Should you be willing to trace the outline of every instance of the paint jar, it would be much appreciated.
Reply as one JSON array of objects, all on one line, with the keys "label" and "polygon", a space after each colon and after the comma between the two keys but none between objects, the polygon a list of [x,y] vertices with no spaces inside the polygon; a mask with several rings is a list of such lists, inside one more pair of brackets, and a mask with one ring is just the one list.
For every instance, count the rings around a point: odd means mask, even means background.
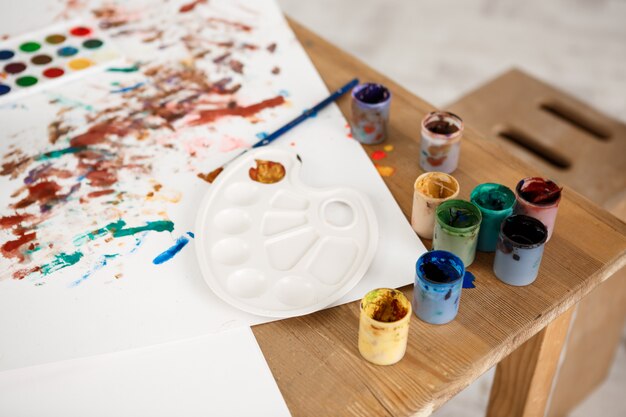
[{"label": "paint jar", "polygon": [[523,286],[531,284],[537,277],[548,233],[546,226],[535,218],[523,215],[513,215],[503,220],[497,246],[494,263],[494,273],[504,283],[515,286]]},{"label": "paint jar", "polygon": [[381,143],[386,139],[387,133],[387,128],[391,98],[391,94],[389,90],[381,84],[370,83],[358,84],[352,91],[351,118],[352,133],[354,138],[364,144],[372,145]]},{"label": "paint jar", "polygon": [[411,304],[402,292],[394,289],[383,288],[370,291],[361,301],[360,308],[360,318],[358,342],[359,351],[365,360],[378,365],[390,365],[398,362],[404,355],[406,350],[411,312]]},{"label": "paint jar", "polygon": [[515,201],[515,195],[512,190],[505,186],[500,184],[490,183],[479,184],[471,193],[470,201],[478,206],[482,215],[477,247],[477,251],[491,252],[495,251],[502,222],[505,218],[511,215]]},{"label": "paint jar", "polygon": [[458,181],[450,175],[440,172],[428,172],[419,176],[415,181],[411,221],[412,227],[419,236],[426,239],[432,239],[435,222],[435,212],[438,206],[443,202],[457,197],[460,189]]},{"label": "paint jar", "polygon": [[448,200],[441,204],[436,211],[436,218],[433,241],[433,250],[443,250],[451,252],[458,256],[467,268],[474,261],[482,215],[479,208],[474,204],[468,201],[460,200]]},{"label": "paint jar", "polygon": [[453,320],[457,316],[465,272],[465,266],[459,257],[447,251],[434,250],[423,254],[416,263],[416,276],[414,285],[413,304],[413,309],[417,317],[430,324],[444,324]]},{"label": "paint jar", "polygon": [[553,232],[559,204],[561,198],[562,188],[557,185],[554,181],[538,177],[529,177],[521,180],[517,185],[516,190],[516,203],[513,210],[514,214],[521,214],[533,217],[539,220],[547,227],[548,233],[547,240],[550,240]]},{"label": "paint jar", "polygon": [[462,119],[454,114],[449,112],[441,111],[435,111],[428,114],[423,118],[421,126],[421,141],[420,164],[425,171],[440,171],[448,174],[457,169],[460,152],[460,143],[464,126]]}]

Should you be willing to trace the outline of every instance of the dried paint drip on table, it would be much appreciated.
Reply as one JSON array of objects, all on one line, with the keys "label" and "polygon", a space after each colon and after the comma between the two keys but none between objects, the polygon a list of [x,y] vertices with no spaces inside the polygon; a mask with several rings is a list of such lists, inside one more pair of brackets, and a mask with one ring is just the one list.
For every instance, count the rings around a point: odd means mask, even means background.
[{"label": "dried paint drip on table", "polygon": [[536,218],[540,221],[547,227],[548,233],[547,241],[551,238],[554,228],[558,211],[558,207],[561,199],[562,189],[553,181],[548,179],[537,177],[531,177],[521,180],[516,187],[516,202],[513,210],[515,214],[521,214]]},{"label": "dried paint drip on table", "polygon": [[450,112],[434,111],[425,116],[421,123],[420,166],[426,171],[437,171],[447,173],[453,172],[457,167],[460,154],[460,141],[462,137],[464,125],[460,117]]},{"label": "dried paint drip on table", "polygon": [[390,365],[398,362],[404,355],[406,350],[411,312],[411,304],[401,291],[393,289],[384,288],[369,291],[360,302],[360,314],[358,344],[360,354],[368,361],[378,365]]},{"label": "dried paint drip on table", "polygon": [[366,83],[355,87],[352,92],[351,122],[353,137],[363,144],[377,144],[382,142],[386,139],[387,133],[387,126],[389,118],[389,111],[391,99],[391,93],[387,88],[380,84]]},{"label": "dried paint drip on table", "polygon": [[412,227],[421,238],[432,239],[435,223],[435,212],[438,206],[445,201],[456,198],[460,190],[459,182],[450,175],[439,172],[429,172],[421,175],[417,178],[414,184],[414,189],[411,222]]},{"label": "dried paint drip on table", "polygon": [[[107,35],[120,41],[131,38],[157,51],[170,49],[178,51],[166,59],[142,59],[141,63],[116,67],[91,82],[85,93],[75,91],[73,99],[55,93],[48,103],[57,115],[48,125],[48,137],[33,146],[21,146],[19,140],[5,150],[1,163],[0,175],[9,181],[11,199],[0,211],[0,237],[2,276],[31,281],[48,277],[62,270],[76,271],[78,283],[82,274],[118,264],[123,256],[130,256],[142,241],[178,230],[169,213],[184,197],[162,172],[162,161],[182,161],[172,173],[202,184],[203,162],[217,152],[227,152],[249,145],[240,138],[219,133],[221,124],[234,123],[251,131],[267,117],[278,117],[270,111],[281,109],[287,101],[280,88],[253,96],[246,92],[246,74],[253,62],[264,60],[277,49],[276,43],[256,45],[254,27],[232,20],[198,15],[201,3],[193,11],[163,18],[186,23],[173,25],[139,18],[140,13],[107,5],[93,11]],[[84,36],[83,47],[96,49],[102,46],[83,29],[75,33],[51,34],[43,40],[61,50],[73,37]],[[184,232],[152,257],[155,265],[165,264],[188,244],[180,238],[188,235]],[[165,27],[172,28],[176,35],[160,36]],[[112,81],[119,83],[115,89],[100,87]],[[72,49],[63,49],[67,60],[74,56]],[[81,95],[95,97],[93,101],[81,102]],[[10,53],[0,51],[0,57],[11,59]],[[202,128],[202,135],[193,133]]]},{"label": "dried paint drip on table", "polygon": [[465,267],[461,259],[448,251],[435,250],[424,254],[419,258],[416,264],[416,274],[414,286],[413,309],[415,313],[421,320],[433,324],[444,324],[453,320],[457,316],[465,272]]},{"label": "dried paint drip on table", "polygon": [[503,221],[497,245],[496,254],[494,262],[494,274],[502,281],[510,285],[522,286],[531,284],[537,277],[548,233],[545,225],[535,218],[523,215],[514,215],[507,218]]}]

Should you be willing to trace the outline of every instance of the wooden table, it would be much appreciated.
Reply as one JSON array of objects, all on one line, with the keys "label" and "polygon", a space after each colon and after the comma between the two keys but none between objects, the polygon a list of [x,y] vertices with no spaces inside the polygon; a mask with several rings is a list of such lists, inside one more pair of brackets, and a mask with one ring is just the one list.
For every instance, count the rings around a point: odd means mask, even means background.
[{"label": "wooden table", "polygon": [[[256,326],[253,330],[288,406],[294,416],[426,416],[498,363],[488,416],[542,416],[546,404],[574,305],[626,263],[626,225],[567,187],[560,205],[555,233],[547,246],[538,280],[528,287],[514,287],[503,284],[492,273],[493,254],[479,253],[470,269],[476,276],[476,289],[464,290],[458,316],[452,323],[441,326],[430,325],[412,317],[406,357],[390,368],[372,365],[361,358],[357,348],[358,301],[302,317]],[[406,216],[410,217],[414,180],[422,172],[418,166],[420,121],[433,107],[359,61],[294,22],[290,23],[329,88],[335,89],[353,76],[385,84],[393,93],[389,139],[384,145],[394,145],[394,150],[380,163],[396,168],[395,174],[384,179]],[[458,170],[454,174],[461,184],[460,198],[468,199],[471,188],[482,182],[497,182],[513,187],[520,178],[539,173],[483,138],[470,127],[466,127]],[[345,97],[338,103],[345,115],[349,115],[349,99]],[[403,292],[411,299],[413,287],[404,287]],[[384,146],[366,146],[368,154]]]}]

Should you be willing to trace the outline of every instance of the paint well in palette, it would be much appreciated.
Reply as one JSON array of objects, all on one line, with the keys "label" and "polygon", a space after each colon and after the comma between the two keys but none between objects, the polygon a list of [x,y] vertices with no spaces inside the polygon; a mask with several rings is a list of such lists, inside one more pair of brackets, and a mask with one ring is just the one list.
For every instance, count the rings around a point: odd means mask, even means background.
[{"label": "paint well in palette", "polygon": [[81,37],[83,36],[87,36],[93,32],[90,28],[83,26],[78,26],[71,29],[70,32],[72,35]]},{"label": "paint well in palette", "polygon": [[20,62],[16,62],[5,65],[4,70],[7,74],[18,74],[24,71],[27,67],[24,63]]},{"label": "paint well in palette", "polygon": [[29,87],[34,85],[37,84],[38,80],[36,77],[30,76],[23,76],[25,77],[21,77],[16,80],[16,84],[22,87]]},{"label": "paint well in palette", "polygon": [[15,54],[13,51],[9,50],[0,50],[0,60],[7,60],[12,58]]},{"label": "paint well in palette", "polygon": [[78,53],[78,49],[72,46],[64,46],[58,50],[57,54],[62,57],[69,57],[77,54]]},{"label": "paint well in palette", "polygon": [[97,39],[90,39],[84,42],[83,43],[83,47],[87,48],[88,49],[96,49],[102,46],[103,44],[103,42],[101,40]]},{"label": "paint well in palette", "polygon": [[93,65],[93,63],[91,60],[84,58],[77,58],[75,59],[74,59],[68,63],[68,67],[73,70],[82,70],[87,68]]},{"label": "paint well in palette", "polygon": [[41,54],[34,56],[31,60],[32,63],[36,65],[45,65],[49,63],[53,60],[52,57],[46,54]]},{"label": "paint well in palette", "polygon": [[66,40],[66,36],[59,34],[53,34],[46,37],[45,40],[48,44],[55,45],[62,43]]},{"label": "paint well in palette", "polygon": [[43,71],[43,75],[48,78],[57,78],[63,75],[65,72],[63,69],[55,67],[51,67]]},{"label": "paint well in palette", "polygon": [[20,45],[20,50],[24,52],[31,53],[36,51],[40,49],[41,45],[36,42],[32,41],[30,42],[26,42]]},{"label": "paint well in palette", "polygon": [[11,90],[12,89],[8,86],[3,84],[0,84],[0,96],[4,95],[10,92]]}]

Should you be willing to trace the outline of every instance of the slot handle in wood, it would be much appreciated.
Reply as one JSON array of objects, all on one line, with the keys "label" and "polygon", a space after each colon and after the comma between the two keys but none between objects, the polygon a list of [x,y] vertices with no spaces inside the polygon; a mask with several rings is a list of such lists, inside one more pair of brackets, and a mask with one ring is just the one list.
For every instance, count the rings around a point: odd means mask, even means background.
[{"label": "slot handle in wood", "polygon": [[561,102],[551,100],[549,101],[545,101],[540,104],[540,109],[560,119],[585,132],[596,139],[604,141],[608,140],[611,136],[611,132],[605,127],[600,125],[600,122],[592,120],[584,114]]},{"label": "slot handle in wood", "polygon": [[559,169],[567,169],[571,167],[571,162],[568,158],[544,145],[543,143],[517,128],[507,126],[496,130],[497,136],[514,143],[520,146],[536,156],[544,160]]}]

